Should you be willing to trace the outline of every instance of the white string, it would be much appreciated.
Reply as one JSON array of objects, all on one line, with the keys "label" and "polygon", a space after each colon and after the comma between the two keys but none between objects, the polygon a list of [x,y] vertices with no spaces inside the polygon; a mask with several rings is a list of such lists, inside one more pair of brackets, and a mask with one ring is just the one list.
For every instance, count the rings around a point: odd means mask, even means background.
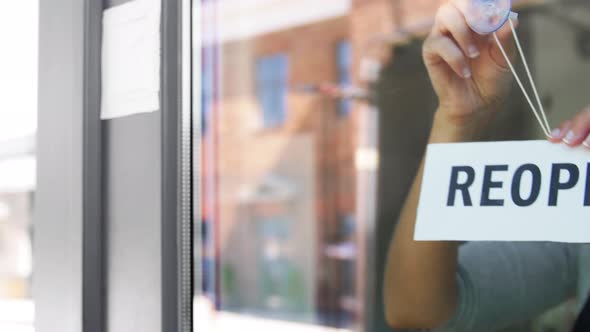
[{"label": "white string", "polygon": [[536,85],[529,68],[527,60],[523,51],[517,34],[513,23],[511,19],[509,19],[511,30],[520,55],[522,60],[528,77],[532,87],[533,92],[536,98],[537,104],[539,108],[540,114],[541,114],[547,129],[551,132],[551,126],[549,125],[543,105],[540,99]]},{"label": "white string", "polygon": [[[533,89],[541,110],[537,110],[532,101],[522,82],[510,60],[496,33],[493,34],[494,38],[512,73],[515,78],[537,120],[543,131],[547,137],[551,137],[550,130],[551,132],[551,127],[549,125],[547,120],[534,83],[529,69],[517,36],[511,19],[509,19],[510,23],[516,42],[520,54],[525,66],[528,76],[531,81],[531,85]],[[541,112],[542,116],[538,114]]]}]

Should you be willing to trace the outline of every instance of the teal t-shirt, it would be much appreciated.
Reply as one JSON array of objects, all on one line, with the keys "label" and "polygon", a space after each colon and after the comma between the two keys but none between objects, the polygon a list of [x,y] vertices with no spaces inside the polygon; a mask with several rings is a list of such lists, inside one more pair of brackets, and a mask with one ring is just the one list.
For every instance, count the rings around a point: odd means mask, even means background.
[{"label": "teal t-shirt", "polygon": [[527,321],[577,294],[580,278],[578,277],[581,247],[585,249],[586,245],[542,242],[475,242],[463,245],[459,252],[459,266],[457,274],[459,301],[455,316],[444,326],[433,331],[440,332],[477,332],[496,331],[516,323]]}]

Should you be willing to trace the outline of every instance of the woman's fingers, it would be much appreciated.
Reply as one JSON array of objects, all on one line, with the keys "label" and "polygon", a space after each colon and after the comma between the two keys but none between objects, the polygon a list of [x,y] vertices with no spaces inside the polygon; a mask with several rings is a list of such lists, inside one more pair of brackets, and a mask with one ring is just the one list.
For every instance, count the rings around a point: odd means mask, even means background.
[{"label": "woman's fingers", "polygon": [[572,121],[572,124],[570,129],[565,135],[563,139],[565,143],[571,146],[577,146],[581,144],[586,141],[590,132],[590,107],[584,110],[576,115]]},{"label": "woman's fingers", "polygon": [[560,127],[557,128],[552,131],[549,140],[554,143],[562,143],[564,138],[569,131],[571,127],[571,121],[567,121],[563,123],[562,123]]},{"label": "woman's fingers", "polygon": [[476,33],[474,33],[468,25],[463,15],[456,6],[451,3],[447,3],[441,7],[437,14],[435,21],[435,28],[440,34],[452,37],[457,43],[465,55],[470,58],[476,58],[480,55],[480,51],[476,42]]},{"label": "woman's fingers", "polygon": [[583,144],[590,149],[590,107],[579,113],[572,119],[566,122],[552,132],[552,137],[549,139],[554,142],[559,142],[561,141],[568,145],[574,147]]},{"label": "woman's fingers", "polygon": [[428,68],[437,66],[444,62],[459,76],[466,79],[471,77],[472,73],[467,58],[453,40],[446,36],[436,34],[431,36],[424,42],[423,51],[424,60]]}]

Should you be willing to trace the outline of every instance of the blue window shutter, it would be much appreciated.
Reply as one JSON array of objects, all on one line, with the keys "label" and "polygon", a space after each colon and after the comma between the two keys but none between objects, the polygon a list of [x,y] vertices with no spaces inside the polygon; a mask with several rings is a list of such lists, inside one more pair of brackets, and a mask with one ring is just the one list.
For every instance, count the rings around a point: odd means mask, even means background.
[{"label": "blue window shutter", "polygon": [[339,67],[340,68],[346,68],[350,67],[352,61],[351,56],[351,47],[350,42],[346,41],[342,41],[338,43],[337,50],[337,59]]},{"label": "blue window shutter", "polygon": [[263,122],[265,127],[276,127],[282,125],[286,119],[286,100],[287,96],[288,64],[287,55],[280,55],[268,56],[259,59],[256,65],[257,97],[262,110]]},{"label": "blue window shutter", "polygon": [[[351,71],[352,61],[352,55],[350,42],[346,41],[343,41],[337,44],[337,54],[338,78],[338,82],[341,87],[349,87],[352,83]],[[341,115],[345,116],[349,114],[352,108],[352,101],[348,99],[344,99],[339,102],[339,111]]]}]

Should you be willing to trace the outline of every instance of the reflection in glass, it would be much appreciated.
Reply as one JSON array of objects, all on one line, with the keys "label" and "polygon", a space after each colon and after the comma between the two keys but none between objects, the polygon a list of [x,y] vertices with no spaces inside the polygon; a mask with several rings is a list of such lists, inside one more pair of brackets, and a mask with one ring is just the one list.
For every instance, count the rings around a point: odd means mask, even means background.
[{"label": "reflection in glass", "polygon": [[[389,240],[395,219],[423,150],[435,106],[430,85],[421,60],[420,46],[433,21],[439,2],[378,0],[270,1],[208,0],[199,5],[201,39],[198,69],[200,87],[197,111],[202,118],[202,217],[199,221],[201,251],[196,260],[202,271],[195,302],[196,327],[207,331],[262,330],[322,331],[331,329],[366,330],[381,312],[378,276],[382,271],[383,244]],[[522,17],[519,31],[553,124],[558,123],[589,103],[587,92],[590,71],[587,31],[590,9],[584,3],[548,4],[530,1],[514,1]],[[496,121],[495,140],[534,138],[538,129],[517,92],[507,110]],[[510,331],[567,331],[575,314],[576,300],[572,300],[554,310]],[[377,178],[380,186],[377,198]]]},{"label": "reflection in glass", "polygon": [[216,324],[252,316],[251,324],[287,322],[311,328],[315,325],[337,328],[352,328],[360,301],[355,291],[357,279],[357,249],[356,236],[353,128],[351,115],[354,105],[351,98],[337,98],[332,91],[352,87],[352,54],[347,15],[350,5],[347,1],[331,3],[311,11],[296,1],[263,2],[210,1],[201,5],[204,18],[201,58],[201,105],[203,117],[203,217],[201,222],[202,240],[202,296],[197,298],[197,308],[207,306],[226,318],[214,320]]}]

